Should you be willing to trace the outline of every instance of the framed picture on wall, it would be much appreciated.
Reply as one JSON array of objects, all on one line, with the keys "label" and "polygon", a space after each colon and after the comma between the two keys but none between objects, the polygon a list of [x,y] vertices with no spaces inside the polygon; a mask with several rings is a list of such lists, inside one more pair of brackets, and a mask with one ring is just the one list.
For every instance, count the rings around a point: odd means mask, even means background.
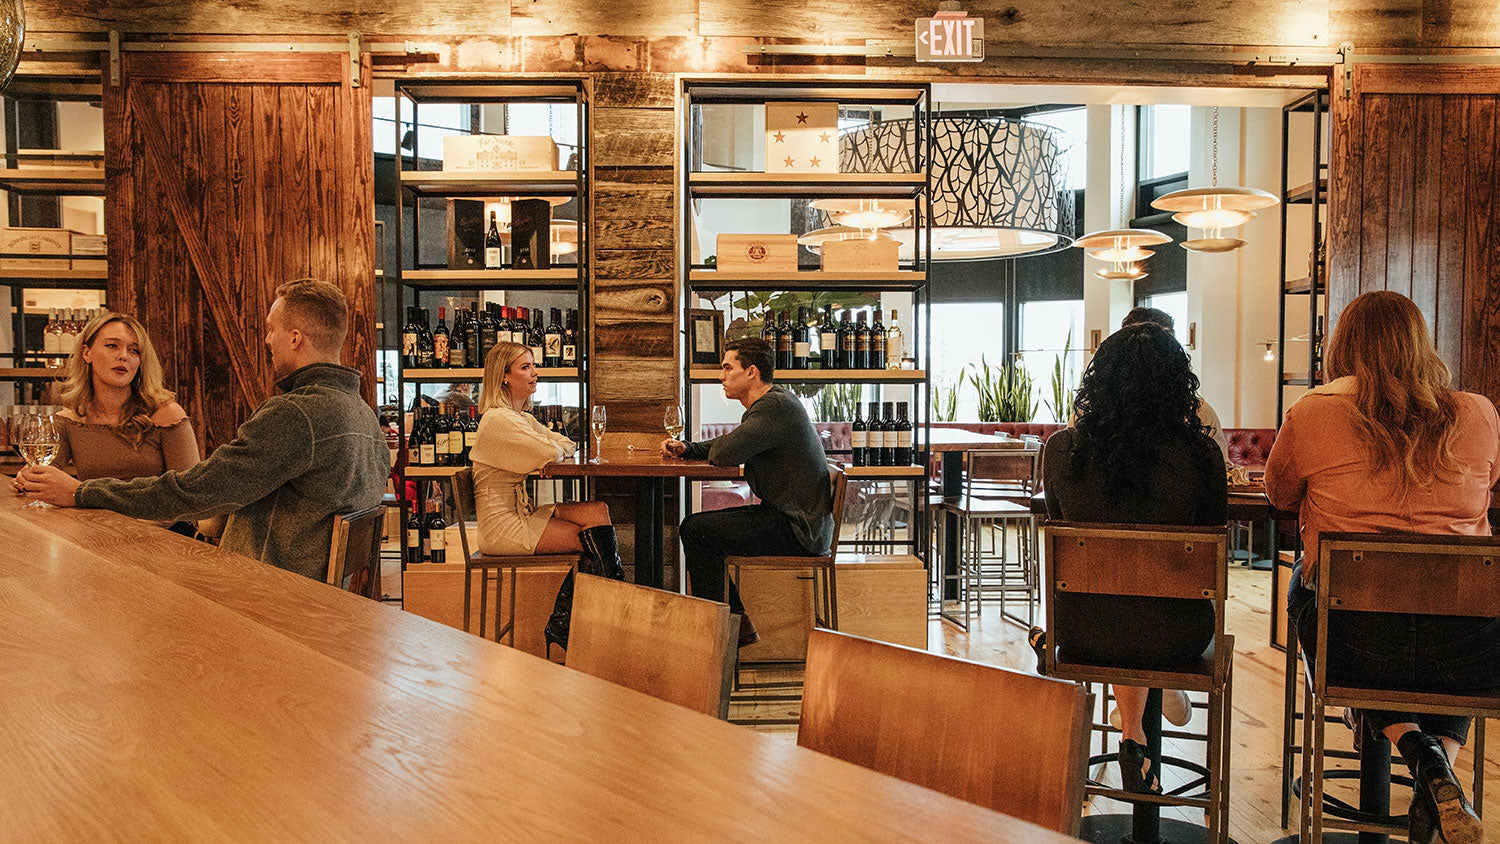
[{"label": "framed picture on wall", "polygon": [[687,331],[691,354],[691,363],[695,365],[717,366],[721,361],[724,335],[722,312],[714,309],[689,309]]}]

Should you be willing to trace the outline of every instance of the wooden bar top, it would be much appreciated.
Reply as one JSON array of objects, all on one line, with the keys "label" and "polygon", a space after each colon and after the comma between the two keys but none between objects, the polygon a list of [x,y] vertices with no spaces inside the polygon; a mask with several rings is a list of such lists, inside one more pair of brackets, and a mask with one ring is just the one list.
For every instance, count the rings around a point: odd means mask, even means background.
[{"label": "wooden bar top", "polygon": [[605,450],[601,462],[588,462],[577,456],[546,464],[540,471],[541,477],[679,477],[702,480],[709,479],[737,479],[743,477],[740,466],[715,466],[704,460],[690,460],[662,457],[654,446],[648,449],[637,448],[632,451],[622,448]]},{"label": "wooden bar top", "polygon": [[979,449],[1010,449],[1036,451],[1035,446],[1029,448],[1026,441],[1018,438],[1002,437],[949,428],[929,428],[925,433],[930,450],[935,452],[960,451]]},{"label": "wooden bar top", "polygon": [[849,840],[937,838],[1026,842],[1071,840],[1014,819],[702,715],[119,515],[102,511],[24,509],[22,498],[0,495],[0,530],[8,550],[0,559],[0,748],[0,827],[15,840],[220,839],[283,841],[378,840]]}]

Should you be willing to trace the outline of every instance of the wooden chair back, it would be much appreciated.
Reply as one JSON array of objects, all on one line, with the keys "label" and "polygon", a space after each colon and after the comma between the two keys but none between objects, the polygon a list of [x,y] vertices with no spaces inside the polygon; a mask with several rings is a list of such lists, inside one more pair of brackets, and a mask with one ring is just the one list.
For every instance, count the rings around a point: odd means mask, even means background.
[{"label": "wooden chair back", "polygon": [[327,574],[327,582],[340,588],[376,600],[381,598],[380,558],[385,511],[383,504],[350,514],[335,515],[332,530],[332,537]]},{"label": "wooden chair back", "polygon": [[967,468],[966,479],[971,480],[1012,483],[1029,489],[1034,487],[1037,474],[1036,451],[1019,449],[977,449],[966,452]]},{"label": "wooden chair back", "polygon": [[730,612],[726,604],[578,573],[576,579],[566,666],[718,718],[727,718],[729,697],[728,674],[734,653],[730,640]]},{"label": "wooden chair back", "polygon": [[831,489],[833,528],[833,535],[829,555],[829,560],[836,560],[842,528],[848,482],[847,475],[838,464],[829,463],[829,477]]},{"label": "wooden chair back", "polygon": [[467,537],[466,523],[477,516],[472,468],[464,467],[450,477],[454,497],[455,519],[458,524],[463,560],[469,560],[471,552]]},{"label": "wooden chair back", "polygon": [[1319,583],[1329,596],[1332,610],[1500,618],[1500,537],[1417,534],[1379,534],[1325,533],[1319,537]]},{"label": "wooden chair back", "polygon": [[798,745],[1071,835],[1077,834],[1083,795],[1087,724],[1086,696],[1082,685],[897,646],[827,630],[814,629],[809,641]]}]

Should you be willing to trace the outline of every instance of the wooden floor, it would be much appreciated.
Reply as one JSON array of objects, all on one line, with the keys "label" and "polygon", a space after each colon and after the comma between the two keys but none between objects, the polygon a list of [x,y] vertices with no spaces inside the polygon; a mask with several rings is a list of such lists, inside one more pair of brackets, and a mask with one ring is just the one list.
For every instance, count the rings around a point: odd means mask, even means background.
[{"label": "wooden floor", "polygon": [[[1232,732],[1230,835],[1239,844],[1267,844],[1290,833],[1280,827],[1280,745],[1284,672],[1282,652],[1269,645],[1270,573],[1232,567],[1226,628],[1236,637],[1235,687]],[[1032,671],[1036,661],[1020,627],[1000,620],[999,604],[986,604],[981,622],[968,635],[952,624],[933,620],[929,636],[929,649],[982,662]],[[796,718],[797,703],[764,704],[738,703],[732,706],[731,719]],[[1500,751],[1492,737],[1487,754],[1486,794],[1500,795]],[[1171,747],[1169,753],[1202,761],[1202,744],[1185,743]],[[1349,748],[1350,731],[1330,724],[1328,738],[1329,746]],[[1086,809],[1086,813],[1129,811],[1127,806],[1113,801],[1097,800]],[[1500,809],[1486,823],[1486,843],[1500,844]],[[751,724],[753,728],[784,735],[787,741],[795,741],[795,726]],[[1202,824],[1202,815],[1186,809],[1163,809],[1163,815]],[[1465,754],[1458,769],[1462,782],[1471,782],[1470,754]],[[1206,721],[1206,713],[1199,707],[1187,729],[1202,731]],[[1117,782],[1115,770],[1105,769],[1093,772],[1104,781]],[[1400,806],[1409,796],[1399,787],[1392,794],[1393,806]],[[1352,787],[1332,790],[1351,803],[1356,799]],[[1291,806],[1291,826],[1296,829],[1296,805]],[[1173,786],[1172,771],[1167,771],[1167,787]],[[1091,752],[1100,752],[1096,738]]]}]

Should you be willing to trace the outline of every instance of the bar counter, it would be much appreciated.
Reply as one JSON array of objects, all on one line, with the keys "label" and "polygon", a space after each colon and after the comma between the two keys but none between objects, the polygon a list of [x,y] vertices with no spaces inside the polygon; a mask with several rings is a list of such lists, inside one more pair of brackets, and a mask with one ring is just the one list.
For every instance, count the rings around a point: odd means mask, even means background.
[{"label": "bar counter", "polygon": [[274,840],[926,840],[1071,841],[1030,824],[740,728],[113,513],[23,507],[24,499],[7,494],[0,503],[0,608],[0,676],[6,678],[0,700],[0,829],[16,840],[76,841],[120,838]]}]

